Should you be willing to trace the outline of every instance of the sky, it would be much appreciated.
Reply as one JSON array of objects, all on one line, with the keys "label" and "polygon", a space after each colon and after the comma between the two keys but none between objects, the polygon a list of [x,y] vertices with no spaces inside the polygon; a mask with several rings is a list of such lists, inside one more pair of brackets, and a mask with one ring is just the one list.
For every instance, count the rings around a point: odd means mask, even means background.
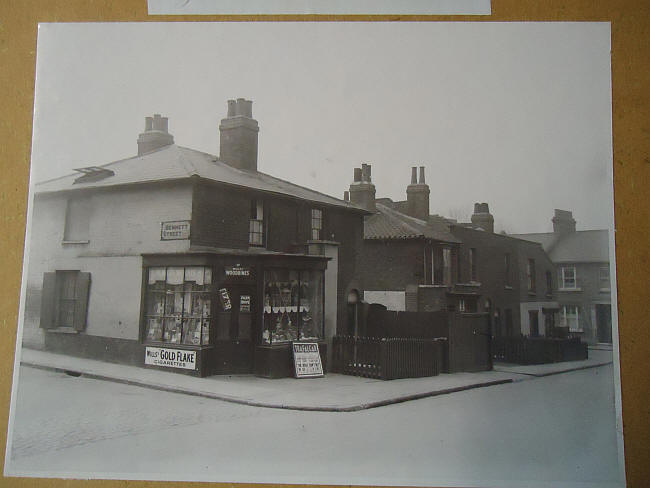
[{"label": "sky", "polygon": [[432,213],[468,221],[475,202],[488,202],[497,230],[518,233],[551,231],[554,208],[572,210],[578,229],[609,228],[613,219],[611,109],[610,32],[609,23],[325,23],[232,23],[170,23],[42,24],[39,29],[31,183],[70,173],[73,168],[98,165],[137,155],[137,137],[144,129],[144,117],[159,113],[167,117],[176,144],[215,154],[219,154],[219,122],[226,115],[227,99],[246,98],[253,101],[253,116],[260,124],[258,170],[340,198],[352,180],[354,167],[370,163],[378,196],[404,200],[412,166],[425,166]]}]

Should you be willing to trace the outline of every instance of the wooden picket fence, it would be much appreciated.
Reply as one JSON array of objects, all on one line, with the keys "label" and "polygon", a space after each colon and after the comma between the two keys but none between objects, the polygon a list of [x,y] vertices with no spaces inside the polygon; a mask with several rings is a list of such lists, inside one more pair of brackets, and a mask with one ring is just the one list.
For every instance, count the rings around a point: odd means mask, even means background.
[{"label": "wooden picket fence", "polygon": [[334,336],[333,341],[333,371],[338,373],[387,380],[394,379],[433,376],[440,374],[445,361],[447,338],[423,339],[401,338],[378,338],[343,336]]},{"label": "wooden picket fence", "polygon": [[582,342],[579,338],[568,338],[522,337],[499,337],[493,339],[493,348],[494,358],[498,361],[520,364],[540,364],[569,361],[584,360],[588,358],[587,344]]}]

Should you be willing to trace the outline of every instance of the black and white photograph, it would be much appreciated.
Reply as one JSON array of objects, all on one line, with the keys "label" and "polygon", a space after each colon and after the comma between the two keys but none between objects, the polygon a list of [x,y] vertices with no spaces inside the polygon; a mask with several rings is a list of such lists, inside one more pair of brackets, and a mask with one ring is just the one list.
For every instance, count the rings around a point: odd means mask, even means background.
[{"label": "black and white photograph", "polygon": [[4,475],[18,477],[403,486],[625,487],[617,316],[612,147],[611,29],[608,22],[150,22],[146,23],[47,23],[39,25],[28,211],[17,340]]}]

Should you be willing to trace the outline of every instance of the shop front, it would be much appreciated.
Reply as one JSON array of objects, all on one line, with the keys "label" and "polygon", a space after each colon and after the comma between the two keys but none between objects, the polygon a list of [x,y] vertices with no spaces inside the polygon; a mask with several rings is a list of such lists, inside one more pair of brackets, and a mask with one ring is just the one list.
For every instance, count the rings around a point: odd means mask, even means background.
[{"label": "shop front", "polygon": [[324,340],[324,272],[328,260],[321,256],[285,254],[236,254],[230,255],[205,253],[178,255],[143,255],[143,306],[140,335],[143,348],[143,362],[145,366],[199,376],[254,373],[264,377],[285,377],[293,375],[292,344],[296,342],[318,343],[323,363],[326,356],[326,344]]}]

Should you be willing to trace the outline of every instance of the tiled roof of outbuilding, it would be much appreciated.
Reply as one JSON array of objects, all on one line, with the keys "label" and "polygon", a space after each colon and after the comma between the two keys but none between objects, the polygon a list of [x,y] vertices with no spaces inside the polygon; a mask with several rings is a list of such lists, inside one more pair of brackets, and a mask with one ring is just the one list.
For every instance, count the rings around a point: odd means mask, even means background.
[{"label": "tiled roof of outbuilding", "polygon": [[411,217],[389,207],[389,206],[376,202],[377,213],[366,217],[364,220],[364,239],[405,239],[426,238],[444,242],[459,243],[460,241],[450,233],[448,225],[443,219],[432,216],[428,222]]},{"label": "tiled roof of outbuilding", "polygon": [[104,177],[103,179],[74,182],[81,176],[79,173],[68,175],[36,184],[35,189],[37,193],[55,192],[93,188],[102,188],[114,186],[177,180],[197,176],[208,180],[270,193],[284,195],[303,200],[366,212],[363,209],[347,202],[260,172],[239,170],[220,161],[213,155],[172,144],[146,154],[105,164],[99,167],[113,171],[115,175]]},{"label": "tiled roof of outbuilding", "polygon": [[608,230],[587,230],[583,231],[577,231],[564,234],[548,233],[518,234],[511,235],[514,237],[540,243],[551,259],[554,263],[589,262],[609,262],[609,235]]}]

